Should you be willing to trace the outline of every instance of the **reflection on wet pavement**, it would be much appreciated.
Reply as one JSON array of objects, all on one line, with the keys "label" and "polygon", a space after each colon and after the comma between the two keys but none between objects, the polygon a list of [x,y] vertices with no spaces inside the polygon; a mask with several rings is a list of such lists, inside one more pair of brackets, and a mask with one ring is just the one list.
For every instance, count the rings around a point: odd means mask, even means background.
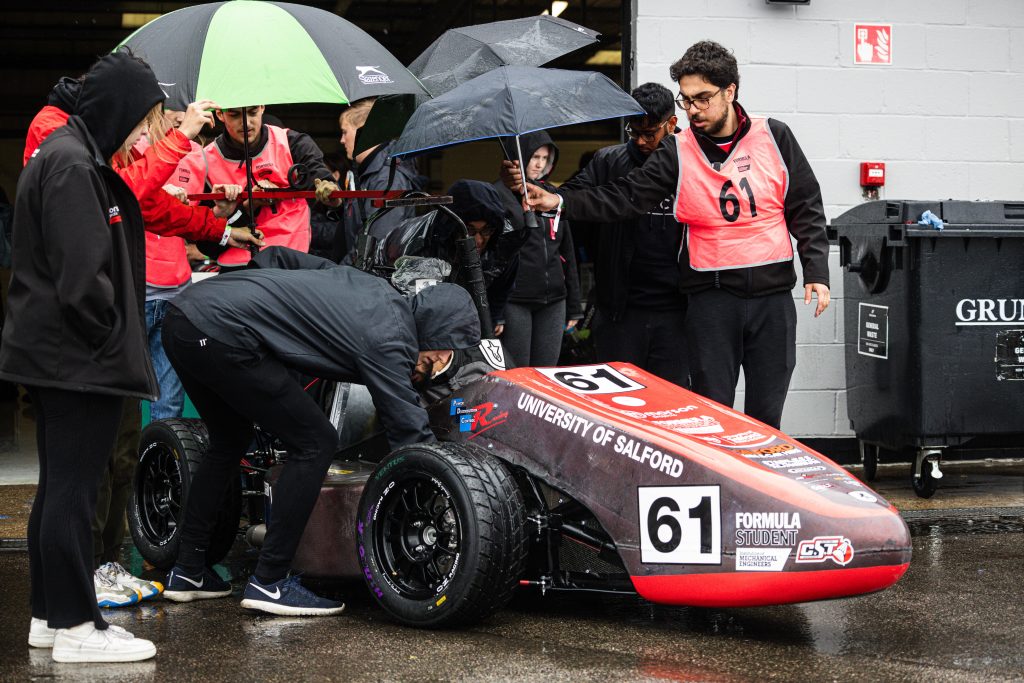
[{"label": "reflection on wet pavement", "polygon": [[[110,621],[157,642],[159,650],[154,663],[78,667],[51,663],[47,654],[31,650],[23,643],[28,622],[25,552],[0,551],[0,681],[57,676],[69,680],[264,680],[268,681],[323,680],[604,680],[740,681],[753,680],[1018,680],[1024,670],[1024,604],[1019,600],[1024,519],[1019,517],[1001,522],[934,521],[914,525],[914,557],[908,574],[890,590],[867,596],[802,605],[724,610],[656,606],[634,597],[520,593],[511,606],[483,625],[459,631],[418,631],[393,624],[376,608],[362,584],[328,585],[349,604],[341,617],[310,619],[256,616],[238,608],[238,590],[232,598],[183,605],[158,601],[123,610],[107,610]],[[253,558],[243,550],[233,554],[228,567],[237,578],[251,568]]]}]

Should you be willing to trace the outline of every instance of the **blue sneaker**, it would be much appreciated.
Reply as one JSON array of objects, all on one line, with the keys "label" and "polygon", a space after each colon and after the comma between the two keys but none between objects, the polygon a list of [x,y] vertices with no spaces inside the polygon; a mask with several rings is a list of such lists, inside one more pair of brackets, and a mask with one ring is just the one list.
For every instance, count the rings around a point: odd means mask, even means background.
[{"label": "blue sneaker", "polygon": [[168,576],[167,583],[163,594],[165,598],[177,602],[189,602],[195,600],[218,598],[230,596],[232,591],[230,584],[222,579],[211,569],[206,567],[200,575],[188,575],[178,566],[174,566]]},{"label": "blue sneaker", "polygon": [[302,586],[297,576],[291,576],[269,584],[262,584],[253,575],[245,588],[241,604],[243,608],[258,610],[277,615],[294,616],[323,616],[340,614],[344,609],[344,604],[318,596]]}]

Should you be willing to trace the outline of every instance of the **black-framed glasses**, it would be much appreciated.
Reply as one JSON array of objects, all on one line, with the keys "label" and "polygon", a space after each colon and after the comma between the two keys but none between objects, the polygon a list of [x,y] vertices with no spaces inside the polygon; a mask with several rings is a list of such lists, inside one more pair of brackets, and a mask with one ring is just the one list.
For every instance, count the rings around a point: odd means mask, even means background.
[{"label": "black-framed glasses", "polygon": [[637,131],[632,129],[631,125],[627,123],[624,129],[627,137],[633,140],[642,139],[648,142],[654,142],[660,132],[660,129],[668,123],[667,119],[661,122],[651,130],[645,131]]},{"label": "black-framed glasses", "polygon": [[474,237],[478,235],[488,238],[492,236],[495,231],[492,226],[488,225],[478,228],[467,225],[467,232],[470,237]]},{"label": "black-framed glasses", "polygon": [[709,108],[711,100],[721,92],[724,88],[720,88],[708,96],[693,98],[686,97],[680,92],[675,99],[676,105],[684,112],[688,112],[691,106],[695,106],[699,110],[705,110]]}]

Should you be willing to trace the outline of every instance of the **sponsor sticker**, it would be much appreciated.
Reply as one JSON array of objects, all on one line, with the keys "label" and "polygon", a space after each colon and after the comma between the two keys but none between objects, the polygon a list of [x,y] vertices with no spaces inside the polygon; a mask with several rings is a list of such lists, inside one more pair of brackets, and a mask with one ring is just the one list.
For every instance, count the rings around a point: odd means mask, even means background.
[{"label": "sponsor sticker", "polygon": [[735,543],[737,547],[744,546],[794,546],[797,542],[798,533],[801,528],[800,514],[796,512],[740,512],[735,514]]},{"label": "sponsor sticker", "polygon": [[855,552],[852,542],[848,538],[841,536],[817,536],[809,540],[801,541],[798,546],[795,561],[799,563],[822,563],[830,561],[845,567],[853,560]]},{"label": "sponsor sticker", "polygon": [[866,503],[874,503],[878,501],[877,497],[863,490],[848,491],[848,495],[859,501]]},{"label": "sponsor sticker", "polygon": [[655,564],[690,564],[721,565],[721,507],[719,486],[654,486],[638,488],[641,562]]},{"label": "sponsor sticker", "polygon": [[778,460],[766,460],[760,463],[772,469],[785,469],[819,465],[820,461],[815,457],[808,455],[803,455],[798,457]]},{"label": "sponsor sticker", "polygon": [[736,548],[735,563],[735,571],[753,571],[776,572],[782,571],[787,560],[792,552],[792,548]]}]

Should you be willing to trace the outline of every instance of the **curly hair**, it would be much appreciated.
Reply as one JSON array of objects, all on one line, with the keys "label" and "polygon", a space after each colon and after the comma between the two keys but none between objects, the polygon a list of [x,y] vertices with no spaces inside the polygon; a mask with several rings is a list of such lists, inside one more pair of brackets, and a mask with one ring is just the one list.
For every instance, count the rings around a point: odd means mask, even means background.
[{"label": "curly hair", "polygon": [[668,119],[674,111],[673,95],[667,88],[659,83],[643,83],[632,91],[631,95],[644,110],[646,114],[632,118],[637,119],[645,119],[654,124]]},{"label": "curly hair", "polygon": [[683,76],[692,75],[698,75],[719,88],[724,88],[735,83],[737,94],[740,80],[737,62],[731,51],[714,41],[700,41],[691,46],[678,61],[670,66],[670,78],[677,83]]}]

